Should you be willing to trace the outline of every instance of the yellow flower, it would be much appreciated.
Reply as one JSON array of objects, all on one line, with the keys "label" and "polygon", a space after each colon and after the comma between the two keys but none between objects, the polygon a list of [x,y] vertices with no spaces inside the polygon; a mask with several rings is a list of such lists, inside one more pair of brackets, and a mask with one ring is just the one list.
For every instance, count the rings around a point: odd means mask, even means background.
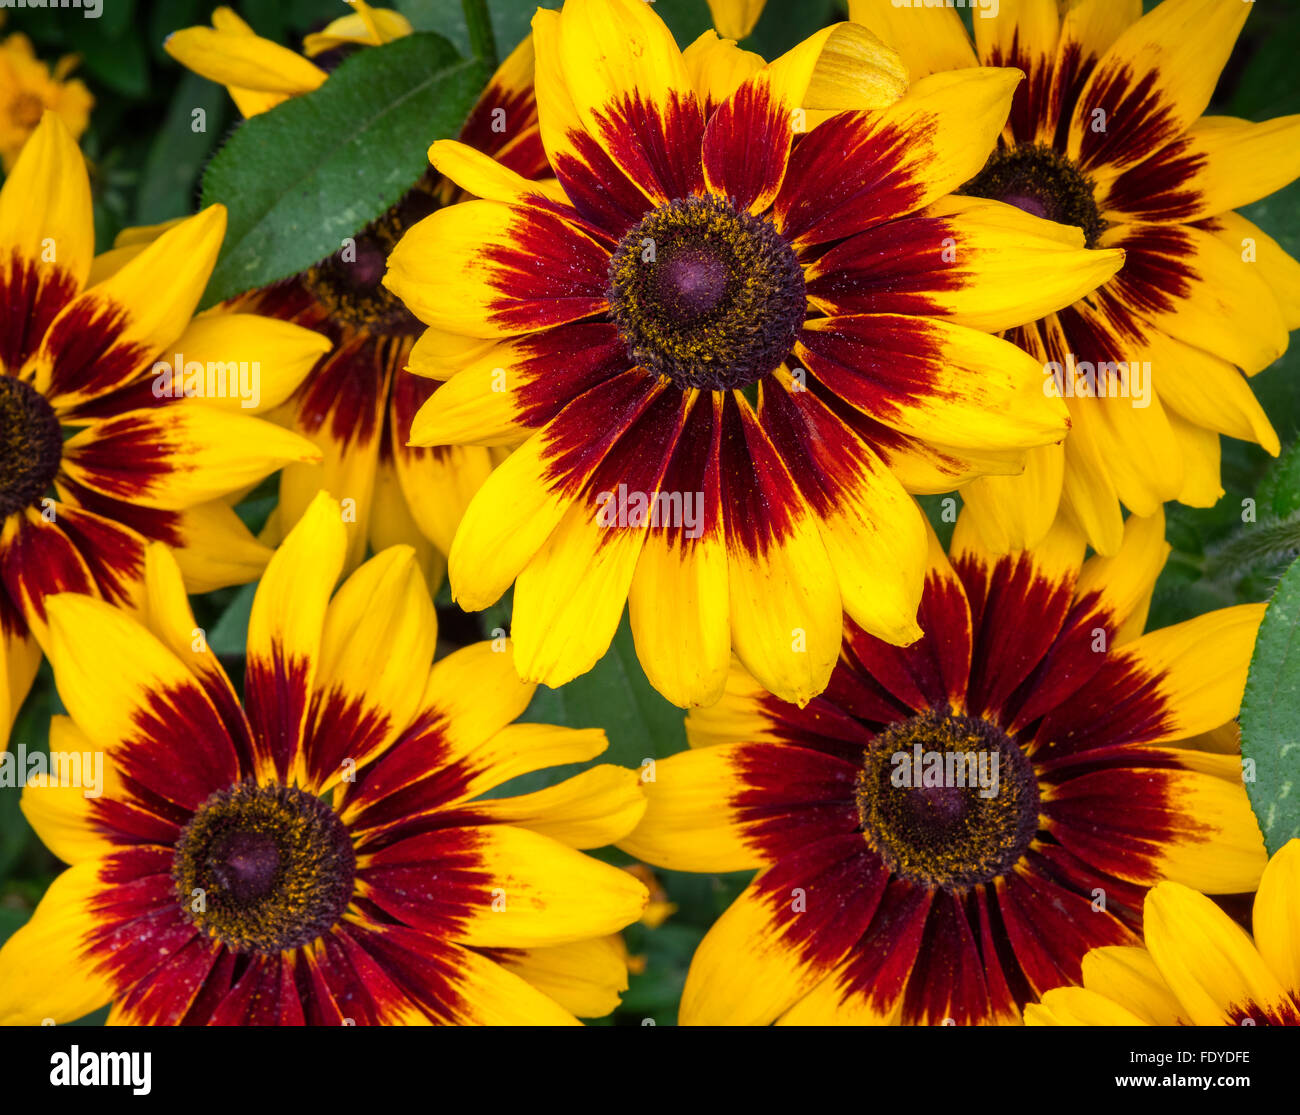
[{"label": "yellow flower", "polygon": [[1114,554],[1123,533],[1122,507],[1149,516],[1169,500],[1210,507],[1221,497],[1219,434],[1250,440],[1277,456],[1279,440],[1247,380],[1286,351],[1289,330],[1300,326],[1300,266],[1260,229],[1232,211],[1286,186],[1300,174],[1300,114],[1261,123],[1203,114],[1252,5],[1238,0],[1165,0],[1143,17],[1141,0],[1007,0],[974,13],[974,47],[953,7],[888,0],[850,0],[850,16],[899,50],[914,79],[977,66],[1015,66],[1026,72],[997,149],[963,193],[999,199],[1084,230],[1088,244],[1125,250],[1125,267],[1092,294],[1007,334],[1039,362],[1041,388],[1064,393],[1073,426],[1064,443],[1032,450],[1023,476],[978,479],[963,491],[991,545],[1003,550],[1035,545],[1059,513],[1082,525],[1094,549]]},{"label": "yellow flower", "polygon": [[733,650],[769,691],[802,705],[826,687],[840,647],[843,615],[897,645],[915,641],[926,542],[923,518],[909,492],[941,492],[978,475],[1019,471],[1027,451],[1062,439],[1066,405],[1042,394],[1039,364],[1009,342],[988,335],[1069,303],[1117,270],[1123,253],[1085,250],[1081,233],[994,201],[946,196],[987,161],[1021,75],[1008,69],[945,75],[909,87],[897,56],[851,23],[828,27],[769,65],[708,33],[682,52],[651,6],[637,0],[568,0],[561,12],[539,10],[533,21],[541,134],[557,183],[536,184],[457,142],[434,143],[432,164],[478,199],[438,211],[411,229],[390,256],[386,283],[430,329],[413,347],[410,370],[445,383],[414,418],[412,443],[516,446],[470,502],[448,555],[452,592],[464,608],[484,609],[515,583],[513,632],[520,675],[557,687],[590,668],[606,650],[627,603],[639,658],[652,684],[675,704],[706,705],[721,695]]},{"label": "yellow flower", "polygon": [[1300,839],[1292,839],[1280,848],[1264,870],[1253,905],[1253,939],[1206,896],[1176,882],[1161,883],[1145,898],[1145,947],[1096,948],[1083,960],[1083,987],[1051,991],[1025,1011],[1025,1022],[1037,1025],[1300,1025]]},{"label": "yellow flower", "polygon": [[336,20],[321,32],[307,36],[304,45],[306,57],[260,36],[229,7],[219,7],[212,13],[212,28],[192,27],[172,33],[163,44],[168,54],[196,73],[224,85],[246,118],[264,112],[292,97],[311,92],[325,82],[329,70],[309,60],[320,55],[327,67],[338,62],[341,54],[351,47],[380,45],[411,33],[411,23],[398,12],[372,8],[362,0],[348,0],[355,12]]},{"label": "yellow flower", "polygon": [[0,729],[6,736],[49,640],[44,601],[55,592],[83,592],[133,608],[142,602],[146,545],[157,540],[174,547],[190,591],[202,592],[255,579],[269,557],[225,500],[288,463],[320,459],[311,442],[258,417],[291,395],[330,342],[298,326],[246,313],[215,312],[192,316],[216,260],[226,227],[225,209],[218,205],[170,226],[149,243],[94,257],[91,195],[84,158],[62,120],[48,110],[0,191],[0,568],[0,681]]},{"label": "yellow flower", "polygon": [[68,80],[68,76],[80,60],[74,55],[64,56],[51,73],[47,65],[37,59],[29,39],[21,33],[14,33],[0,43],[0,156],[6,173],[10,171],[20,151],[40,122],[45,109],[51,110],[63,120],[74,140],[79,140],[87,127],[94,99],[84,84],[78,79]]},{"label": "yellow flower", "polygon": [[603,731],[514,723],[534,694],[491,642],[466,647],[433,664],[437,616],[411,547],[392,547],[370,559],[333,591],[345,564],[346,539],[339,504],[321,493],[271,561],[252,604],[242,698],[196,630],[179,571],[165,547],[150,547],[143,623],[86,596],[62,594],[49,602],[54,679],[69,715],[53,720],[52,749],[102,759],[100,783],[27,785],[23,813],[47,845],[71,866],[52,885],[31,919],[0,951],[0,1024],[72,1021],[111,1001],[110,1022],[141,1024],[573,1023],[571,1011],[608,1011],[627,977],[607,937],[641,916],[648,893],[630,874],[579,852],[621,838],[645,810],[636,772],[603,764],[536,793],[483,799],[483,794],[521,774],[595,757],[607,746]]}]

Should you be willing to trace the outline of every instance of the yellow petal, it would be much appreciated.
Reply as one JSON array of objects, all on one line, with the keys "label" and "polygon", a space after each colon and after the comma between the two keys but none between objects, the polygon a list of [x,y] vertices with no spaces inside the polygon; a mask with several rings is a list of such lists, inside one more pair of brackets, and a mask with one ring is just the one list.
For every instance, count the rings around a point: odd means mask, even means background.
[{"label": "yellow petal", "polygon": [[1300,1006],[1300,839],[1292,838],[1275,853],[1264,870],[1255,899],[1252,922],[1256,946],[1273,975],[1290,991]]},{"label": "yellow petal", "polygon": [[614,843],[625,836],[636,826],[646,808],[639,772],[611,765],[599,765],[540,791],[515,797],[492,799],[474,804],[475,813],[498,822],[524,827],[577,849],[597,848]]},{"label": "yellow petal", "polygon": [[0,253],[13,267],[12,253],[35,268],[44,286],[59,272],[65,273],[77,290],[84,285],[90,272],[94,243],[90,187],[84,159],[73,137],[55,113],[47,111],[27,142],[0,190]]},{"label": "yellow petal", "polygon": [[1145,635],[1115,652],[1118,657],[1151,679],[1164,710],[1158,735],[1147,742],[1177,739],[1208,731],[1237,716],[1248,669],[1265,604],[1247,604],[1221,609]]},{"label": "yellow petal", "polygon": [[[187,366],[194,362],[203,366],[203,375],[193,377],[206,405],[253,414],[264,413],[284,403],[332,345],[327,337],[294,324],[253,314],[215,312],[193,319],[172,347],[176,355],[172,362],[173,378],[178,365],[188,384]],[[210,395],[206,389],[211,383],[220,389]]]},{"label": "yellow petal", "polygon": [[1143,905],[1146,943],[1160,973],[1195,1026],[1237,1024],[1242,1017],[1252,1017],[1261,1025],[1260,1011],[1275,1011],[1289,1003],[1287,993],[1266,965],[1247,934],[1206,897],[1177,883],[1165,882],[1149,891]]},{"label": "yellow petal", "polygon": [[1120,1005],[1105,997],[1085,988],[1063,987],[1048,991],[1038,1004],[1027,1004],[1024,1010],[1025,1025],[1044,1026],[1131,1026],[1147,1024],[1142,1018]]},{"label": "yellow petal", "polygon": [[481,610],[496,601],[534,557],[563,518],[568,501],[552,492],[543,478],[546,469],[541,457],[546,447],[541,432],[528,440],[492,473],[467,508],[449,552],[448,566],[453,598],[467,611]]},{"label": "yellow petal", "polygon": [[1082,960],[1083,983],[1091,991],[1101,995],[1126,1008],[1147,1024],[1168,1026],[1189,1024],[1176,997],[1165,983],[1152,957],[1145,949],[1131,946],[1109,946],[1092,949]]},{"label": "yellow petal", "polygon": [[709,7],[714,26],[723,37],[738,41],[748,36],[752,31],[764,9],[766,0],[708,0]]},{"label": "yellow petal", "polygon": [[503,953],[499,961],[503,967],[519,976],[580,1018],[601,1018],[616,1009],[629,984],[626,951],[616,935],[562,945]]},{"label": "yellow petal", "polygon": [[890,0],[849,0],[849,13],[852,20],[869,28],[887,44],[899,52],[913,81],[934,73],[976,67],[978,62],[958,12],[954,8],[942,5],[912,5],[904,8]]},{"label": "yellow petal", "polygon": [[730,743],[683,752],[655,762],[655,780],[644,782],[641,787],[647,803],[643,819],[631,834],[617,842],[620,848],[641,861],[675,870],[713,873],[740,871],[764,865],[763,855],[747,841],[737,815],[726,803],[745,786],[742,763],[748,743]]},{"label": "yellow petal", "polygon": [[0,1025],[42,1026],[48,1018],[57,1024],[74,1021],[110,1002],[116,990],[94,963],[82,955],[78,943],[98,925],[90,910],[105,889],[99,878],[104,863],[93,859],[66,870],[50,885],[31,919],[0,948]]},{"label": "yellow petal", "polygon": [[261,37],[200,27],[191,27],[171,33],[163,43],[164,50],[185,67],[212,81],[256,92],[293,96],[313,91],[325,81],[327,73],[289,49]]},{"label": "yellow petal", "polygon": [[1119,629],[1113,643],[1118,645],[1142,635],[1155,583],[1172,548],[1165,540],[1165,517],[1162,509],[1151,517],[1131,516],[1125,522],[1123,540],[1119,552],[1113,556],[1096,555],[1084,563],[1076,587],[1076,599],[1083,600],[1095,595],[1098,606],[1106,612]]}]

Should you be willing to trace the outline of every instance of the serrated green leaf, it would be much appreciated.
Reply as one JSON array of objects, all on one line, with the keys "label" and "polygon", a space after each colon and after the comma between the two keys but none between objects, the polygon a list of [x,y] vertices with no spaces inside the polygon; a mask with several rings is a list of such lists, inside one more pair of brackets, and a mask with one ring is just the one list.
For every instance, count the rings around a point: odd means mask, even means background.
[{"label": "serrated green leaf", "polygon": [[1289,568],[1268,606],[1255,647],[1240,713],[1243,759],[1254,761],[1253,779],[1247,778],[1246,787],[1270,855],[1292,838],[1300,836],[1300,560]]},{"label": "serrated green leaf", "polygon": [[302,271],[338,249],[342,241],[393,206],[427,168],[427,149],[433,140],[456,134],[487,80],[486,68],[478,61],[462,59],[446,39],[431,33],[421,33],[357,53],[345,61],[320,88],[245,122],[209,164],[203,183],[203,205],[221,202],[230,210],[227,237],[204,299],[204,307]]},{"label": "serrated green leaf", "polygon": [[1257,498],[1259,515],[1284,518],[1300,510],[1300,443],[1296,443],[1285,450],[1272,466],[1260,485]]}]

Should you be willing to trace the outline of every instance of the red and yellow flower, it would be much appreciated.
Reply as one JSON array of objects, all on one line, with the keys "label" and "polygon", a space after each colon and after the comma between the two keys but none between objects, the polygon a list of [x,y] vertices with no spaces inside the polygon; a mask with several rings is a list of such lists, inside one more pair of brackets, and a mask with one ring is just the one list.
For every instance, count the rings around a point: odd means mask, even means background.
[{"label": "red and yellow flower", "polygon": [[436,212],[409,231],[391,255],[386,283],[430,329],[412,350],[411,371],[446,382],[414,418],[413,443],[518,446],[471,501],[448,556],[452,591],[464,608],[483,609],[515,584],[512,632],[520,675],[557,686],[589,669],[608,646],[627,601],[639,657],[654,687],[679,705],[708,704],[721,694],[733,650],[771,692],[802,704],[824,689],[839,651],[843,615],[895,644],[916,639],[926,527],[910,492],[941,492],[981,474],[1022,469],[1026,451],[1064,436],[1065,404],[1043,395],[1038,362],[986,332],[1026,323],[1090,290],[1119,267],[1122,252],[1084,250],[1082,234],[993,201],[945,196],[984,165],[1010,108],[1017,72],[986,70],[908,83],[896,56],[852,24],[827,28],[769,66],[708,33],[682,53],[650,6],[635,0],[568,0],[562,11],[534,16],[539,124],[555,183],[535,184],[461,143],[436,143],[432,164],[478,199]]},{"label": "red and yellow flower", "polygon": [[781,702],[737,668],[719,705],[691,712],[686,725],[693,749],[657,762],[644,820],[620,847],[649,864],[690,871],[761,871],[699,944],[686,983],[679,1017],[686,1023],[982,1024],[1019,1022],[1022,1008],[1052,988],[1079,984],[1081,963],[1091,947],[1137,945],[1148,888],[1167,880],[1216,894],[1249,891],[1258,883],[1266,855],[1242,782],[1239,756],[1219,738],[1231,735],[1263,606],[1241,605],[1142,635],[1152,587],[1167,555],[1162,517],[1129,518],[1119,555],[1082,560],[1086,546],[1076,530],[1058,525],[1036,551],[995,557],[963,514],[947,558],[933,538],[920,615],[926,636],[903,650],[850,625],[842,656],[826,692],[802,709]]},{"label": "red and yellow flower", "polygon": [[437,618],[413,549],[393,546],[365,563],[334,592],[347,549],[340,506],[322,493],[270,561],[250,617],[243,700],[196,630],[179,571],[164,547],[150,547],[143,622],[90,597],[64,594],[48,600],[55,681],[70,715],[53,720],[52,749],[104,756],[103,786],[27,785],[22,810],[45,844],[71,865],[52,885],[33,916],[0,950],[0,1022],[71,1021],[111,1001],[110,1023],[168,1024],[566,1023],[576,1011],[608,1012],[627,978],[610,935],[641,916],[648,892],[631,874],[579,853],[626,835],[645,809],[636,771],[601,765],[540,792],[483,800],[481,795],[520,774],[593,758],[607,746],[603,732],[515,723],[535,688],[517,680],[504,649],[482,642],[433,664]]},{"label": "red and yellow flower", "polygon": [[[91,198],[84,158],[61,119],[47,112],[0,191],[0,510],[0,730],[6,736],[39,664],[47,638],[45,599],[54,592],[83,592],[132,608],[142,599],[145,549],[151,539],[172,546],[190,591],[200,592],[256,578],[271,554],[243,525],[225,500],[288,463],[319,458],[310,441],[252,415],[276,405],[291,394],[330,342],[295,325],[247,313],[218,312],[192,316],[215,262],[225,229],[225,210],[217,205],[178,223],[148,245],[95,256]],[[162,393],[154,364],[248,365],[258,396],[187,394],[178,375]]]},{"label": "red and yellow flower", "polygon": [[1125,267],[1094,293],[1007,334],[1053,374],[1064,390],[1072,424],[1066,442],[1032,450],[1022,476],[981,478],[963,491],[991,545],[1004,549],[1035,545],[1059,512],[1083,527],[1094,549],[1113,554],[1122,541],[1124,508],[1149,516],[1170,499],[1205,508],[1220,498],[1219,434],[1256,442],[1277,456],[1279,440],[1248,382],[1288,348],[1288,330],[1300,327],[1300,266],[1272,238],[1234,211],[1300,177],[1300,115],[1259,123],[1203,114],[1252,5],[1235,0],[1165,0],[1143,17],[1141,0],[1007,0],[974,18],[974,47],[952,7],[892,4],[891,0],[850,0],[850,16],[899,50],[914,77],[1012,65],[1026,72],[994,154],[961,192],[1004,201],[1084,230],[1088,244],[1124,250]]}]

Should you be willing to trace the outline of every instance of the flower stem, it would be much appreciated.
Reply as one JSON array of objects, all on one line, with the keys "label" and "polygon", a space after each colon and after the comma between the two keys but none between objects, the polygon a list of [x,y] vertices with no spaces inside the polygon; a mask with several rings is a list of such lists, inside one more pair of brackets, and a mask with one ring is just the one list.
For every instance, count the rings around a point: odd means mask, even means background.
[{"label": "flower stem", "polygon": [[472,51],[475,57],[484,61],[495,70],[498,63],[495,39],[487,6],[486,0],[461,0],[466,21]]},{"label": "flower stem", "polygon": [[1256,569],[1263,563],[1275,563],[1283,559],[1291,559],[1300,549],[1300,511],[1281,519],[1267,519],[1257,525],[1241,528],[1226,540],[1206,550],[1206,572],[1211,579],[1236,581]]}]

